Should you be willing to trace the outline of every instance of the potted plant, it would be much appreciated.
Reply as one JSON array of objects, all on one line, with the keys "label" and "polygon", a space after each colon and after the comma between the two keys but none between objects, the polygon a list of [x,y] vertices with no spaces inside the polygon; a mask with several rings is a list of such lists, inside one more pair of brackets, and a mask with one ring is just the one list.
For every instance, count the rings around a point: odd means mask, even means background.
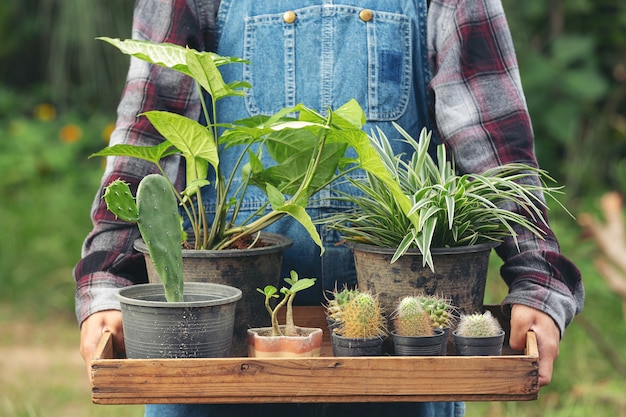
[{"label": "potted plant", "polygon": [[[304,290],[313,286],[316,278],[299,278],[297,272],[292,270],[289,277],[284,279],[289,286],[280,288],[280,292],[283,296],[281,300],[272,307],[271,300],[280,297],[278,289],[272,285],[265,286],[263,290],[256,289],[265,296],[265,307],[271,319],[271,327],[255,328],[248,329],[248,357],[299,357],[320,356],[323,330],[319,328],[310,328],[295,326],[293,316],[293,302],[297,292]],[[279,325],[278,312],[286,305],[286,315],[285,325]]]},{"label": "potted plant", "polygon": [[229,355],[232,342],[236,304],[243,294],[240,289],[230,286],[212,283],[184,283],[181,269],[182,257],[180,250],[181,232],[168,235],[168,226],[178,223],[178,211],[176,199],[172,193],[168,193],[169,185],[163,176],[149,174],[139,186],[137,193],[137,204],[129,207],[140,221],[139,226],[153,257],[162,284],[144,284],[122,288],[117,295],[121,305],[126,352],[127,358],[169,358],[220,357]]},{"label": "potted plant", "polygon": [[342,311],[346,304],[359,294],[358,289],[350,289],[346,286],[340,291],[336,289],[331,292],[331,297],[326,297],[325,310],[327,322],[331,332],[338,328],[342,322]]},{"label": "potted plant", "polygon": [[[321,240],[305,208],[310,197],[344,173],[339,167],[346,150],[356,135],[364,135],[360,129],[365,120],[363,111],[354,100],[324,115],[300,105],[283,110],[272,116],[259,116],[226,125],[213,118],[222,99],[243,96],[243,88],[250,86],[243,82],[225,83],[218,68],[223,65],[246,64],[243,60],[169,44],[158,44],[142,41],[101,38],[125,53],[153,64],[166,67],[190,76],[198,85],[206,125],[178,114],[155,110],[143,113],[165,140],[156,146],[140,146],[117,144],[108,147],[93,155],[138,158],[154,163],[158,174],[169,183],[163,186],[163,193],[173,195],[190,225],[190,230],[180,234],[181,225],[180,216],[158,227],[162,233],[172,237],[181,237],[175,256],[184,255],[182,265],[176,265],[176,271],[158,271],[178,275],[182,267],[185,281],[210,281],[240,287],[244,298],[238,303],[236,333],[238,352],[245,348],[247,324],[261,325],[251,296],[262,283],[278,282],[283,250],[291,245],[291,240],[260,232],[283,217],[290,216],[302,224],[323,252]],[[110,184],[104,197],[110,210],[121,219],[139,223],[141,229],[142,218],[135,209],[136,203],[128,184],[120,180]],[[182,157],[186,164],[186,181],[184,190],[177,190],[159,162],[174,155]],[[252,218],[238,219],[244,196],[253,186],[260,189],[267,195],[267,202]],[[146,254],[146,263],[151,283],[157,281],[153,274],[161,254],[150,250],[145,237],[134,246]],[[231,172],[225,172],[219,158],[226,150],[239,152],[239,157]],[[202,191],[215,189],[216,216],[208,218],[203,208],[207,202]],[[269,166],[264,165],[261,155],[270,156],[274,163]],[[233,178],[242,178],[241,187],[233,187]],[[205,102],[203,93],[210,95],[210,103]],[[198,264],[209,258],[209,264]]]},{"label": "potted plant", "polygon": [[387,334],[385,317],[378,298],[370,292],[359,292],[341,306],[340,320],[337,326],[331,333],[331,341],[334,356],[379,356],[383,354],[383,343]]},{"label": "potted plant", "polygon": [[453,331],[454,340],[457,353],[463,356],[498,356],[501,354],[505,333],[497,319],[489,311],[482,313],[474,313],[461,316],[457,329]]},{"label": "potted plant", "polygon": [[[453,161],[448,160],[444,144],[436,146],[436,161],[429,153],[431,134],[423,129],[417,141],[398,126],[398,131],[414,151],[411,155],[395,155],[385,134],[371,135],[371,143],[375,151],[368,159],[369,166],[360,165],[368,172],[364,179],[348,178],[357,192],[335,197],[355,205],[353,210],[337,213],[323,220],[332,228],[341,232],[353,251],[359,288],[372,290],[379,295],[384,308],[393,308],[399,298],[418,289],[429,295],[442,294],[463,312],[477,311],[482,308],[485,282],[490,251],[506,237],[511,236],[516,239],[516,228],[526,229],[538,236],[544,235],[540,226],[546,222],[542,214],[544,204],[539,196],[540,192],[550,197],[560,189],[535,184],[534,177],[549,178],[544,171],[522,164],[508,164],[492,168],[480,174],[456,174]],[[519,207],[538,223],[530,221],[523,213],[507,210],[512,206]],[[379,161],[374,168],[371,160]]]},{"label": "potted plant", "polygon": [[[407,296],[402,298],[395,310],[392,318],[393,322],[393,329],[392,336],[395,354],[403,356],[437,356],[442,354],[442,346],[447,344],[446,334],[439,323],[434,327],[431,318],[431,314],[425,307],[426,302],[424,297],[414,296]],[[432,307],[431,311],[438,307],[429,301],[428,305]]]}]

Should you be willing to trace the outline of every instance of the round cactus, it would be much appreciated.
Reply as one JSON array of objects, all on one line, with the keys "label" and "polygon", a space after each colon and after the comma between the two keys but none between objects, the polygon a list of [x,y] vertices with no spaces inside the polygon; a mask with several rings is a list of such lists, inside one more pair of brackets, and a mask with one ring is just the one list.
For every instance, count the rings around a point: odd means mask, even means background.
[{"label": "round cactus", "polygon": [[407,296],[401,300],[396,310],[393,320],[396,334],[403,336],[429,336],[433,335],[433,328],[430,315],[424,308],[421,298],[413,296]]},{"label": "round cactus", "polygon": [[441,329],[451,327],[455,319],[455,310],[448,300],[442,297],[435,295],[423,295],[419,297],[425,311],[427,311],[429,315],[432,327],[436,329]]},{"label": "round cactus", "polygon": [[343,290],[339,291],[336,290],[332,292],[332,298],[327,298],[326,300],[327,302],[325,307],[326,309],[326,316],[338,323],[342,322],[342,313],[344,306],[359,294],[359,291],[356,289],[352,289],[344,288]]},{"label": "round cactus", "polygon": [[496,336],[500,333],[502,329],[497,319],[492,315],[490,311],[486,311],[484,314],[476,313],[461,316],[457,329],[457,333],[459,336],[470,337],[487,337]]},{"label": "round cactus", "polygon": [[360,293],[344,306],[342,313],[342,322],[340,323],[339,332],[342,336],[350,338],[370,338],[385,335],[386,331],[385,324],[385,319],[378,299],[369,293]]}]

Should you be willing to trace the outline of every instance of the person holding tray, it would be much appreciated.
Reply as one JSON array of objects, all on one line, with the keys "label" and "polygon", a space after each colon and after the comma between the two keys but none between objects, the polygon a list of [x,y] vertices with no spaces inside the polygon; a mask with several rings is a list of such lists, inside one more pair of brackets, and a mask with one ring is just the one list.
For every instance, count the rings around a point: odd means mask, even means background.
[{"label": "person holding tray", "polygon": [[[460,170],[479,173],[498,164],[520,162],[537,166],[532,128],[522,88],[510,33],[500,0],[289,0],[136,0],[132,37],[155,42],[167,42],[235,57],[261,56],[267,51],[295,43],[294,54],[285,54],[284,61],[261,65],[252,58],[246,76],[253,80],[253,89],[246,94],[246,106],[235,107],[226,116],[231,121],[258,114],[270,114],[280,108],[300,102],[314,109],[334,108],[354,97],[365,110],[368,121],[367,130],[380,127],[390,138],[394,121],[415,137],[424,126],[433,131],[438,141],[445,143]],[[499,252],[505,262],[500,272],[511,290],[502,304],[511,317],[511,347],[522,351],[529,329],[536,333],[539,352],[539,385],[549,384],[562,333],[583,306],[584,291],[579,270],[561,254],[554,234],[547,228],[545,240],[525,235],[519,237],[520,251],[508,240]],[[115,165],[108,165],[92,209],[93,229],[84,242],[82,257],[73,271],[76,282],[76,315],[81,328],[81,352],[88,366],[102,332],[111,330],[116,346],[123,346],[121,314],[114,294],[121,287],[147,281],[143,257],[132,250],[132,242],[137,236],[136,225],[104,221],[106,208],[101,199],[104,186],[121,174],[128,179],[141,161],[117,158]],[[465,415],[463,402],[440,403],[336,404],[146,405],[146,416],[276,416],[289,414],[303,416],[366,416],[382,414],[429,417],[456,417]],[[118,111],[118,120],[111,142],[142,144],[148,140],[147,124],[136,116],[147,110],[176,108],[187,116],[200,118],[197,91],[188,83],[172,84],[173,71],[157,71],[133,58]],[[327,254],[300,258],[289,251],[285,252],[284,271],[296,268],[305,276],[317,276],[324,289],[356,282],[350,250],[326,240]],[[294,88],[271,89],[272,84],[286,84],[284,68],[297,68]],[[299,232],[291,236],[298,248],[311,243],[310,254],[318,249]],[[319,291],[316,298],[306,302],[319,305],[323,294]],[[233,79],[245,79],[242,72]],[[249,36],[254,29],[260,36]]]}]

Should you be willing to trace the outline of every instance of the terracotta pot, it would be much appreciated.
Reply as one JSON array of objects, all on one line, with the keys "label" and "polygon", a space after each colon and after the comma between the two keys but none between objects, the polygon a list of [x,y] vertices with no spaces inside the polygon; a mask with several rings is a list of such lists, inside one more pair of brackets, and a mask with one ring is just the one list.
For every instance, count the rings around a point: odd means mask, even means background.
[{"label": "terracotta pot", "polygon": [[[323,331],[319,328],[314,328],[296,327],[298,336],[271,336],[271,327],[265,327],[261,328],[252,328],[247,330],[248,350],[248,357],[320,357]],[[283,331],[285,326],[280,326]]]}]

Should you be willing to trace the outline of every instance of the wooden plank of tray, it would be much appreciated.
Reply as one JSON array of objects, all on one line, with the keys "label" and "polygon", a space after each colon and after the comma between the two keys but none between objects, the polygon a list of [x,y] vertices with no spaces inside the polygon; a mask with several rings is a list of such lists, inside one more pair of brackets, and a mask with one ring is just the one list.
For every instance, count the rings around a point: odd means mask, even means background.
[{"label": "wooden plank of tray", "polygon": [[[260,403],[283,402],[387,402],[410,401],[479,401],[534,400],[538,394],[538,357],[536,339],[533,332],[529,332],[525,354],[509,354],[497,357],[467,357],[453,356],[431,357],[331,357],[327,343],[322,357],[287,359],[272,358],[149,359],[114,359],[114,348],[110,332],[103,335],[91,366],[92,374],[92,399],[96,404],[196,403]],[[311,324],[320,320],[317,311],[307,311]]]}]

